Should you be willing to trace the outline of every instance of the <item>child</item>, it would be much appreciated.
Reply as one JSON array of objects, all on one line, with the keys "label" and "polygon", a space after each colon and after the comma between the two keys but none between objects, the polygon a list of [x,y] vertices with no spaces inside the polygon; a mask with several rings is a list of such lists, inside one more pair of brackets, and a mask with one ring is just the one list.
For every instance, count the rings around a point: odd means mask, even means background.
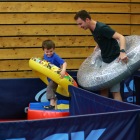
[{"label": "child", "polygon": [[[50,62],[60,68],[61,68],[61,65],[63,65],[62,71],[60,73],[60,77],[62,80],[65,76],[66,69],[67,65],[67,63],[54,52],[55,48],[55,45],[53,41],[51,40],[45,40],[44,42],[43,40],[42,47],[42,48],[44,52],[44,60],[46,60]],[[47,78],[49,82],[48,86],[47,87],[47,98],[50,102],[50,105],[48,106],[44,106],[45,109],[57,109],[57,97],[56,99],[55,94],[58,84],[51,80],[52,79]]]}]

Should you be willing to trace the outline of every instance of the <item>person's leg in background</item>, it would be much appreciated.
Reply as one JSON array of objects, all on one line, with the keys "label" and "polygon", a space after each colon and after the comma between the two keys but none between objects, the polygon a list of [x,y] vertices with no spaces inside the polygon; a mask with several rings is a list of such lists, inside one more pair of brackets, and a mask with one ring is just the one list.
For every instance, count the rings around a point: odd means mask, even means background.
[{"label": "person's leg in background", "polygon": [[112,93],[114,99],[120,101],[122,101],[122,99],[120,91],[120,83],[119,83],[115,85],[110,88],[110,92]]},{"label": "person's leg in background", "polygon": [[100,95],[106,97],[108,97],[108,89],[104,89],[100,91]]}]

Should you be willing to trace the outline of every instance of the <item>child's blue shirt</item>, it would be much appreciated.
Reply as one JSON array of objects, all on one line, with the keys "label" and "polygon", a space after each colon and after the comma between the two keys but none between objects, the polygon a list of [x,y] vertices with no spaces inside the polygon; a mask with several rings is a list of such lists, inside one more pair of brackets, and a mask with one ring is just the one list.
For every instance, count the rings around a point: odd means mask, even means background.
[{"label": "child's blue shirt", "polygon": [[[44,53],[44,60],[46,60],[50,62],[60,68],[61,68],[61,66],[65,61],[61,58],[54,52],[52,56],[51,57],[47,57],[46,53],[45,55]],[[47,78],[50,83],[50,81],[52,79],[49,78]]]}]

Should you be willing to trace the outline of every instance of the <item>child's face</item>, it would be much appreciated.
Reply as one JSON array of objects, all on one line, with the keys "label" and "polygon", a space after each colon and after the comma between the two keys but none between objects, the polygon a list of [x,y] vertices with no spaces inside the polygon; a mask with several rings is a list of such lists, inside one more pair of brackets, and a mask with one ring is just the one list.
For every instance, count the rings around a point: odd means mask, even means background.
[{"label": "child's face", "polygon": [[44,53],[48,56],[46,57],[51,57],[53,55],[54,51],[54,49],[52,48],[50,49],[44,48]]}]

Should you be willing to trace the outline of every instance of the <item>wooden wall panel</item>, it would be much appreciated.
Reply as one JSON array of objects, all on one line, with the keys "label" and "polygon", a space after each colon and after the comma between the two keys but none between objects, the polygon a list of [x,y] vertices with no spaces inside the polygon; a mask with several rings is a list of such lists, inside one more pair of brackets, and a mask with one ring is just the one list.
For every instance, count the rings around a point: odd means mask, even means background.
[{"label": "wooden wall panel", "polygon": [[[29,49],[23,48],[25,49],[2,49],[1,52],[0,59],[28,59],[32,57],[43,57],[43,53],[44,54],[42,49],[41,48],[37,48],[31,49],[33,48],[27,48]],[[56,48],[55,50],[59,56],[61,56],[63,58],[83,58],[83,57],[85,58],[91,54],[93,52],[94,48],[85,47],[83,48]]]},{"label": "wooden wall panel", "polygon": [[42,46],[42,42],[45,40],[49,39],[54,41],[55,42],[55,46],[58,47],[76,47],[74,46],[80,47],[95,46],[96,44],[96,43],[93,38],[92,36],[54,36],[56,37],[52,36],[38,37],[40,36],[36,37],[0,37],[0,48],[6,48],[10,47],[14,48],[21,47],[19,48],[26,47],[40,47]]},{"label": "wooden wall panel", "polygon": [[137,4],[131,4],[131,13],[140,13],[140,3],[135,3]]},{"label": "wooden wall panel", "polygon": [[[31,70],[31,68],[29,66],[29,60],[4,60],[6,61],[1,61],[0,64],[1,71],[20,71],[27,70]],[[67,62],[68,66],[67,64],[67,69],[71,69],[70,70],[74,69],[78,69],[82,63],[85,59],[63,59]]]},{"label": "wooden wall panel", "polygon": [[[67,1],[73,1],[77,2],[79,1],[83,1],[86,2],[84,1],[89,2],[124,2],[137,1],[137,2],[140,0],[61,0],[61,2],[64,1],[64,2]],[[1,0],[4,1],[10,1],[8,2],[14,1],[12,2],[16,1],[18,2],[21,1],[25,1],[23,2],[28,1],[30,1],[28,0]],[[48,1],[48,0],[30,0],[31,1],[39,1],[37,2],[41,1],[41,2],[43,1],[46,2],[44,1],[48,2]],[[60,0],[49,0],[49,1],[50,1],[55,2],[60,2]]]},{"label": "wooden wall panel", "polygon": [[88,9],[88,12],[102,12],[109,13],[107,12],[114,13],[129,13],[130,11],[130,4],[128,3],[100,3],[82,2],[47,2],[1,2],[0,7],[0,12],[32,12],[30,13],[37,12],[76,12],[82,9]]},{"label": "wooden wall panel", "polygon": [[18,71],[14,72],[16,71],[12,72],[7,72],[9,71],[5,72],[0,72],[0,78],[3,79],[17,78],[36,78],[37,77],[35,73],[32,71],[22,71],[16,72]]},{"label": "wooden wall panel", "polygon": [[29,60],[4,60],[6,61],[1,61],[0,64],[1,71],[16,71],[27,70],[31,70],[31,68],[29,66]]},{"label": "wooden wall panel", "polygon": [[140,25],[131,25],[131,34],[134,35],[140,35]]},{"label": "wooden wall panel", "polygon": [[131,0],[131,2],[139,2],[140,4],[140,1],[138,0]]},{"label": "wooden wall panel", "polygon": [[139,27],[140,29],[140,4],[139,0],[74,0],[29,0],[3,0],[0,4],[0,64],[0,78],[32,78],[37,76],[32,71],[28,64],[29,59],[34,56],[41,57],[43,56],[43,50],[41,49],[42,41],[47,39],[51,39],[55,42],[56,48],[55,50],[58,55],[66,60],[68,64],[67,70],[77,70],[85,59],[87,57],[92,53],[96,44],[89,30],[84,30],[79,28],[74,19],[74,16],[77,11],[84,9],[88,11],[93,19],[107,24],[111,26],[115,30],[120,33],[124,35],[131,35],[140,34]]},{"label": "wooden wall panel", "polygon": [[131,15],[131,24],[140,24],[140,14],[134,14],[136,15]]},{"label": "wooden wall panel", "polygon": [[[4,14],[6,13],[2,14],[1,12],[0,17],[0,24],[76,24],[75,19],[74,21],[74,16],[75,14],[65,13],[61,14],[57,13],[45,13],[47,14],[42,13],[38,13],[32,14],[28,13],[24,14],[20,13],[14,13],[8,14],[10,13]],[[130,14],[91,14],[91,16],[94,20],[102,22],[108,24],[129,24],[130,22]]]},{"label": "wooden wall panel", "polygon": [[[78,27],[78,25],[0,25],[1,30],[0,35],[1,36],[14,36],[31,35],[92,35],[90,31],[91,30],[84,30]],[[110,27],[111,27],[118,32],[125,35],[129,35],[130,33],[130,25],[110,25]]]},{"label": "wooden wall panel", "polygon": [[[132,3],[131,6],[131,14],[132,12],[131,19],[131,25],[132,23],[131,28],[131,35],[140,35],[140,2],[139,0],[133,0],[130,2],[136,2],[136,3]],[[137,25],[132,25],[135,24]],[[139,3],[137,3],[138,1]]]}]

